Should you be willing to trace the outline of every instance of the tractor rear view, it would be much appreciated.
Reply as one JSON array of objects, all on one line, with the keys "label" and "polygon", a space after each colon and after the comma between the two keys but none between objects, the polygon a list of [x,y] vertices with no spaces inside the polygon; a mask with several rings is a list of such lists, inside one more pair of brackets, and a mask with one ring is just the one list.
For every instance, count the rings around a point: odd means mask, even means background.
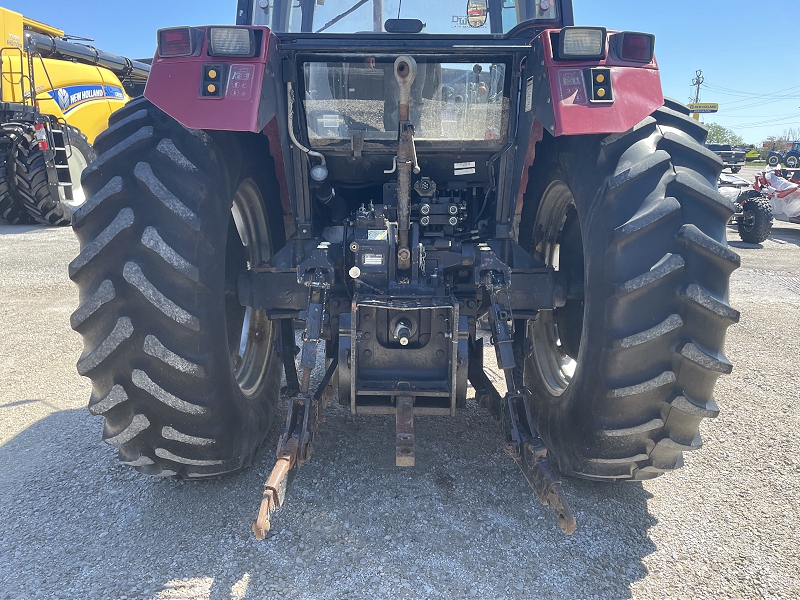
[{"label": "tractor rear view", "polygon": [[42,223],[52,225],[69,224],[73,210],[86,199],[80,184],[81,171],[96,157],[92,145],[96,137],[107,125],[108,117],[128,101],[131,95],[141,94],[149,69],[148,65],[103,52],[74,40],[62,31],[0,7],[0,34],[5,45],[0,52],[0,217],[13,224]]},{"label": "tractor rear view", "polygon": [[[111,116],[109,129],[97,138],[98,158],[83,174],[90,197],[73,219],[82,250],[69,267],[81,298],[71,324],[85,339],[77,370],[94,382],[88,410],[105,418],[104,441],[119,447],[119,460],[149,475],[200,479],[249,465],[276,416],[281,392],[289,404],[276,458],[253,530],[263,538],[296,470],[310,458],[328,400],[335,398],[355,415],[396,415],[396,465],[415,463],[414,421],[432,414],[453,416],[471,400],[485,407],[499,425],[501,448],[514,459],[540,500],[555,509],[561,530],[571,534],[576,523],[553,466],[565,475],[608,481],[649,479],[682,466],[682,454],[701,447],[700,423],[719,412],[712,394],[717,378],[733,369],[723,352],[726,328],[739,318],[728,302],[728,278],[739,263],[724,234],[734,206],[717,192],[720,159],[703,146],[707,132],[681,105],[663,98],[651,35],[574,26],[570,0],[450,1],[436,3],[353,0],[239,1],[237,25],[162,29],[145,95]],[[484,336],[488,336],[506,385],[498,390],[484,371]]]}]

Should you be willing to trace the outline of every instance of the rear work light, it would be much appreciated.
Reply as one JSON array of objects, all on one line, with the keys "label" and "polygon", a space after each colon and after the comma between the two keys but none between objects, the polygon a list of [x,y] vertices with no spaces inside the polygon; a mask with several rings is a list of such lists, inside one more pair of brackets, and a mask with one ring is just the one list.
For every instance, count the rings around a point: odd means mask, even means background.
[{"label": "rear work light", "polygon": [[625,32],[617,35],[617,49],[620,59],[637,62],[648,63],[652,61],[654,52],[655,35],[633,32]]},{"label": "rear work light", "polygon": [[561,31],[559,46],[559,58],[564,59],[601,59],[605,57],[606,49],[606,28],[584,27],[566,27]]},{"label": "rear work light", "polygon": [[162,57],[168,57],[189,56],[194,53],[194,36],[191,28],[187,27],[158,30],[158,54]]},{"label": "rear work light", "polygon": [[208,55],[213,56],[252,57],[256,55],[255,38],[253,30],[245,28],[227,27],[214,27],[209,29],[209,38]]}]

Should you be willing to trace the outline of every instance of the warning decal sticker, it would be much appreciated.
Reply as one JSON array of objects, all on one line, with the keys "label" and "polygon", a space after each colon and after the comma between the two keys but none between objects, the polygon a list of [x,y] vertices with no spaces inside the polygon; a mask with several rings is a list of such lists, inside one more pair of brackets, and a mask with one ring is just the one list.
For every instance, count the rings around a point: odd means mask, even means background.
[{"label": "warning decal sticker", "polygon": [[587,105],[587,95],[583,71],[580,69],[560,69],[558,72],[558,80],[560,88],[560,99],[563,104],[568,105]]}]

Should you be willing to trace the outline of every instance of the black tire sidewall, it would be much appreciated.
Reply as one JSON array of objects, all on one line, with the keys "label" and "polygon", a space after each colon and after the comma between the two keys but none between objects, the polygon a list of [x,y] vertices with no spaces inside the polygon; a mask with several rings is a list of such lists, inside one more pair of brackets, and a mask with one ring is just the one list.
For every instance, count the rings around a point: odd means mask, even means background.
[{"label": "black tire sidewall", "polygon": [[[227,351],[229,336],[236,337],[237,332],[228,332],[224,312],[218,318],[213,320],[208,347],[213,349],[220,372],[224,369],[227,375],[227,383],[219,391],[220,397],[228,395],[235,400],[236,411],[231,411],[230,431],[255,424],[254,430],[265,433],[271,425],[276,414],[282,364],[278,355],[274,352],[268,357],[267,374],[256,396],[248,398],[241,390],[236,380]],[[234,196],[239,186],[251,179],[255,183],[265,207],[265,215],[270,232],[270,255],[274,255],[284,244],[282,230],[276,231],[275,216],[268,209],[269,204],[264,196],[270,182],[264,170],[257,168],[252,159],[255,154],[251,146],[239,154],[235,140],[225,139],[220,136],[213,136],[222,150],[222,156],[239,158],[225,161],[224,166],[228,172],[227,187],[220,195],[220,199],[227,198],[226,202],[211,203],[210,216],[200,213],[201,220],[211,219],[213,223],[224,224],[224,227],[215,227],[214,248],[226,248],[228,228],[232,219],[232,207]],[[226,256],[224,252],[215,253],[215,265],[205,274],[200,274],[206,284],[220,300],[224,307]],[[252,454],[258,445],[248,444],[244,452]],[[278,332],[277,325],[273,322],[273,341]]]},{"label": "black tire sidewall", "polygon": [[[69,144],[72,152],[78,151],[85,160],[87,167],[96,157],[96,153],[93,147],[88,141],[87,137],[77,128],[71,125],[67,125],[66,128],[69,132]],[[78,181],[73,181],[73,189],[76,185],[80,186],[81,182],[79,177]],[[68,150],[68,161],[70,155]],[[74,206],[73,210],[78,208]]]},{"label": "black tire sidewall", "polygon": [[[584,281],[585,287],[584,318],[576,369],[571,382],[561,396],[553,396],[542,382],[535,357],[531,356],[525,360],[523,381],[531,396],[534,421],[538,431],[557,460],[561,471],[568,473],[578,470],[579,465],[572,463],[572,458],[583,454],[580,443],[593,429],[592,412],[585,407],[590,406],[594,395],[605,388],[598,366],[601,362],[605,333],[603,328],[605,305],[612,292],[605,279],[606,234],[602,212],[596,209],[602,204],[602,171],[590,167],[597,159],[599,139],[582,140],[585,161],[564,159],[577,149],[570,139],[560,145],[558,164],[544,161],[534,165],[531,175],[532,187],[531,199],[540,198],[553,182],[560,181],[570,189],[575,200],[584,248]],[[534,219],[522,231],[534,232],[537,207],[531,206],[528,216],[523,211],[523,219]],[[522,238],[523,248],[534,253],[536,240]]]}]

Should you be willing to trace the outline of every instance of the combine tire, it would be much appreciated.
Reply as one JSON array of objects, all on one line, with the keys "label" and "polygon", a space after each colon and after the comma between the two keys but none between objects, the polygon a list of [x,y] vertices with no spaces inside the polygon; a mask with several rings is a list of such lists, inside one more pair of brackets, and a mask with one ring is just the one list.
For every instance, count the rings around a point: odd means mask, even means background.
[{"label": "combine tire", "polygon": [[[83,181],[89,199],[75,214],[73,226],[82,247],[79,256],[70,264],[69,273],[80,289],[80,305],[71,318],[72,327],[83,336],[85,348],[76,368],[94,383],[89,412],[105,417],[104,441],[119,447],[119,460],[153,476],[201,478],[236,470],[249,464],[275,417],[282,365],[273,348],[274,330],[264,311],[246,310],[238,303],[237,280],[243,270],[263,264],[282,243],[282,218],[269,214],[277,184],[262,165],[247,165],[249,155],[269,156],[268,150],[243,150],[224,134],[214,139],[204,132],[188,130],[141,97],[112,115],[109,129],[97,138],[98,159],[85,171]],[[267,143],[255,135],[252,143]]]},{"label": "combine tire", "polygon": [[773,223],[773,216],[770,200],[754,190],[745,192],[749,197],[742,203],[742,214],[738,223],[738,230],[741,240],[747,243],[759,244],[767,239],[771,230]]},{"label": "combine tire", "polygon": [[70,130],[71,149],[67,148],[69,168],[73,183],[73,200],[68,200],[61,187],[55,192],[48,182],[44,152],[27,135],[20,144],[17,159],[17,184],[21,203],[31,217],[37,222],[48,225],[65,225],[71,222],[73,211],[82,203],[83,193],[80,183],[81,172],[95,156],[94,150],[80,131],[73,127],[67,126]]},{"label": "combine tire", "polygon": [[5,159],[0,162],[0,216],[9,223],[15,225],[27,225],[35,222],[28,214],[24,207],[19,203],[12,192],[8,176],[9,171]]},{"label": "combine tire", "polygon": [[535,424],[564,474],[599,480],[648,479],[682,466],[682,453],[702,446],[698,427],[703,419],[719,414],[712,392],[717,378],[733,369],[723,353],[726,328],[740,317],[728,304],[729,275],[739,266],[739,257],[726,246],[726,227],[734,206],[717,192],[716,182],[722,166],[717,156],[703,147],[707,130],[682,111],[665,106],[624,135],[545,140],[538,147],[523,210],[520,241],[538,258],[558,267],[569,290],[567,304],[517,328],[527,336],[522,378],[531,393]]},{"label": "combine tire", "polygon": [[86,137],[77,128],[67,125],[68,132],[69,146],[67,149],[68,163],[72,184],[72,199],[61,199],[71,206],[73,212],[79,208],[85,201],[85,196],[81,182],[82,171],[97,157],[94,149]]}]

